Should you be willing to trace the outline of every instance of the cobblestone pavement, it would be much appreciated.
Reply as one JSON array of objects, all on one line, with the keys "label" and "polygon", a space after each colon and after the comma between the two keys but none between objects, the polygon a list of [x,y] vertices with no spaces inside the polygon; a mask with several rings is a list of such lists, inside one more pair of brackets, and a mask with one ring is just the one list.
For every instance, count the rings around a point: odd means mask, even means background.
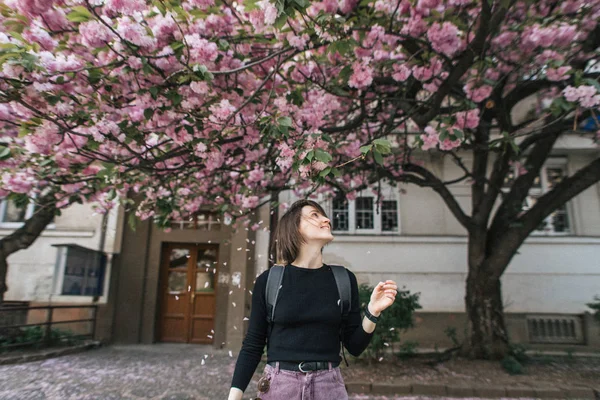
[{"label": "cobblestone pavement", "polygon": [[[40,361],[21,364],[0,366],[0,400],[137,400],[141,399],[172,400],[212,400],[227,399],[236,358],[227,351],[213,349],[209,346],[202,345],[157,344],[153,345],[110,346],[81,353]],[[392,397],[356,395],[351,395],[350,400],[370,400],[391,399]],[[256,393],[256,382],[251,382],[243,399],[252,399]],[[427,397],[397,397],[394,399],[413,400],[425,400]]]}]

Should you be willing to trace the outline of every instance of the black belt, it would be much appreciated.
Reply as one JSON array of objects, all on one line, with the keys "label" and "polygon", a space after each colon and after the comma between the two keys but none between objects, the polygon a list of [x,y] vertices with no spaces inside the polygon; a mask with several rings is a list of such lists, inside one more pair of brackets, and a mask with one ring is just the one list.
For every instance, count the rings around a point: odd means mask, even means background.
[{"label": "black belt", "polygon": [[[280,369],[288,370],[293,371],[306,372],[327,369],[329,368],[329,362],[327,361],[299,362],[301,363],[283,361],[279,361],[279,365]],[[276,367],[276,360],[268,363],[271,367]],[[339,366],[339,362],[331,362],[333,368]]]}]

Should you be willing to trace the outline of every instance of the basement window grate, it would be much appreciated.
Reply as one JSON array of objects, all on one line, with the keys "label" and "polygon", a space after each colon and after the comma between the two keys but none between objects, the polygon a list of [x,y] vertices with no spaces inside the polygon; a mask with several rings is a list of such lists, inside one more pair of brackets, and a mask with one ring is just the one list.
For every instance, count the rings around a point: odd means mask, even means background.
[{"label": "basement window grate", "polygon": [[530,343],[565,344],[584,344],[582,317],[571,315],[527,315],[527,321],[528,333]]}]

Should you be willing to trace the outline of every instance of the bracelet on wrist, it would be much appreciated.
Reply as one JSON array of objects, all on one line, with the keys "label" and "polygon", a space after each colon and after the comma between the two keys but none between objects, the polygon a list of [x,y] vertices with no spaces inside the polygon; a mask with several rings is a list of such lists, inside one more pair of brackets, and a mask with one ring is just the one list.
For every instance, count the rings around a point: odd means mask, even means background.
[{"label": "bracelet on wrist", "polygon": [[364,310],[365,312],[365,317],[371,321],[376,324],[378,321],[379,317],[375,317],[373,314],[372,315],[368,309],[368,305]]}]

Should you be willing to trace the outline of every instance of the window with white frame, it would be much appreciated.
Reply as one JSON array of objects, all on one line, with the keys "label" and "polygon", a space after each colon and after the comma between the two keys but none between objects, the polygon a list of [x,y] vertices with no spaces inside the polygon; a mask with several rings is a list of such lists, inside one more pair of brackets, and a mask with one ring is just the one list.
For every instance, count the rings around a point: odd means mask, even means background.
[{"label": "window with white frame", "polygon": [[0,228],[19,228],[25,221],[33,216],[36,210],[36,204],[30,201],[27,205],[23,206],[11,199],[2,199],[0,202]]},{"label": "window with white frame", "polygon": [[107,257],[104,253],[74,244],[67,244],[63,245],[52,245],[58,248],[56,265],[55,270],[55,286],[54,293],[60,295],[83,296],[102,296],[104,291],[105,276],[107,261]]},{"label": "window with white frame", "polygon": [[360,194],[353,200],[347,200],[344,194],[340,193],[332,200],[331,214],[332,218],[333,231],[338,233],[361,234],[395,234],[399,233],[399,205],[397,200],[393,198],[387,198],[381,201],[378,209],[376,204],[377,198],[375,195],[366,195]]},{"label": "window with white frame", "polygon": [[[540,174],[536,177],[527,197],[524,202],[522,210],[526,211],[532,208],[540,197],[551,190],[567,176],[567,158],[562,158],[554,157],[547,160],[546,164],[540,169]],[[566,203],[552,212],[537,228],[532,234],[537,235],[565,235],[571,233],[570,220]],[[505,192],[509,191],[514,181],[518,175],[518,167],[514,167],[505,180]]]}]

